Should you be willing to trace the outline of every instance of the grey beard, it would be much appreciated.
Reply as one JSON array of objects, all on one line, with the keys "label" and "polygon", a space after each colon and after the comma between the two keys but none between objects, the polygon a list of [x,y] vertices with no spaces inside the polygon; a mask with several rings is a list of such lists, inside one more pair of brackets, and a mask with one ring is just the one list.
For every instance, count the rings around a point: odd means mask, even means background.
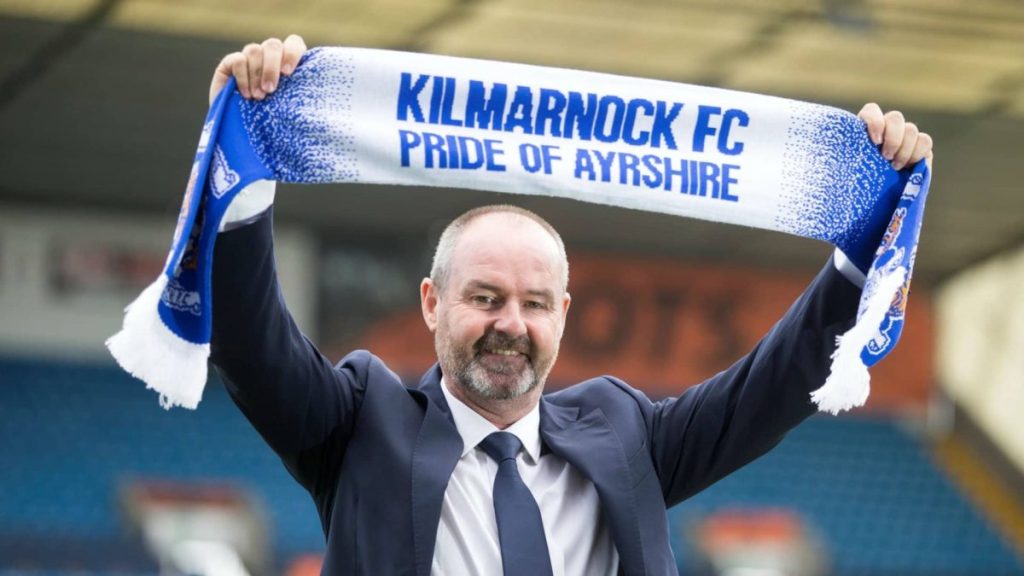
[{"label": "grey beard", "polygon": [[474,392],[483,397],[496,400],[506,400],[519,397],[531,391],[539,385],[539,380],[531,363],[525,369],[517,375],[514,383],[510,386],[496,386],[490,380],[488,374],[493,373],[482,366],[473,357],[467,365],[458,367],[457,377],[459,382]]},{"label": "grey beard", "polygon": [[[473,349],[467,354],[456,353],[439,331],[436,344],[443,371],[460,384],[472,392],[482,397],[495,400],[507,400],[517,398],[535,389],[541,383],[533,364],[532,356],[523,371],[517,374],[503,370],[489,370],[480,364]],[[491,379],[492,375],[516,378],[510,385],[502,386],[494,384]],[[506,342],[501,335],[489,334],[483,340],[497,340]],[[473,348],[481,348],[480,344]],[[524,346],[529,349],[528,343]]]}]

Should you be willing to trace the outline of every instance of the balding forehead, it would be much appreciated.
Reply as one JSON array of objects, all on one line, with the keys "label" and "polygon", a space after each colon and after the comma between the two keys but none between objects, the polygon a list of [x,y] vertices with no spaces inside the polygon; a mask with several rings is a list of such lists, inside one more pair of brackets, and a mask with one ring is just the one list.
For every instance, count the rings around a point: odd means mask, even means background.
[{"label": "balding forehead", "polygon": [[445,285],[454,260],[461,259],[455,254],[467,246],[494,251],[511,250],[517,245],[527,252],[538,255],[547,252],[555,259],[563,290],[567,288],[568,276],[568,263],[564,245],[557,231],[541,217],[527,210],[512,205],[496,205],[482,207],[469,211],[452,222],[442,235],[437,247],[430,276],[440,287]]},{"label": "balding forehead", "polygon": [[516,213],[506,212],[493,212],[481,215],[466,224],[456,242],[456,251],[464,244],[494,241],[498,246],[507,245],[514,240],[533,243],[539,248],[549,249],[557,258],[561,253],[560,241],[539,223],[528,217]]}]

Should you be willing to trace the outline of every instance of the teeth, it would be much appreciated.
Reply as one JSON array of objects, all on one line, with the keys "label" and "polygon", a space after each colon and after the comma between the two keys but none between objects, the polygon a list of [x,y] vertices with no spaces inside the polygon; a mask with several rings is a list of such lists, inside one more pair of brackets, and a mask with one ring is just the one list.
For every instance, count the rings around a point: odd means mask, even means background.
[{"label": "teeth", "polygon": [[491,353],[507,356],[512,356],[520,354],[516,351],[512,350],[491,350]]}]

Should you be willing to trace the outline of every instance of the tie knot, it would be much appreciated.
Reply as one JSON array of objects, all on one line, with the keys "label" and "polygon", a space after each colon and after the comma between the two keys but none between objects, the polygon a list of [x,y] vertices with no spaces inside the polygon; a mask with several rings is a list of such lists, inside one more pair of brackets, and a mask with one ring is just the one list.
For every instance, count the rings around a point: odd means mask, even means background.
[{"label": "tie knot", "polygon": [[493,432],[478,444],[493,460],[500,464],[503,461],[509,459],[515,459],[522,445],[518,437],[511,433],[505,432]]}]

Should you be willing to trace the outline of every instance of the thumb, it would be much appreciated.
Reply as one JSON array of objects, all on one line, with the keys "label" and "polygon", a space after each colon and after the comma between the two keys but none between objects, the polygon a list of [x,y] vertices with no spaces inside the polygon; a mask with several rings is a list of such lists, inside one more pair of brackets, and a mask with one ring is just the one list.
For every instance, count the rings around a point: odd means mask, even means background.
[{"label": "thumb", "polygon": [[245,56],[240,52],[236,52],[227,55],[222,59],[215,70],[211,81],[209,93],[209,104],[213,103],[217,96],[226,84],[233,74],[234,69],[240,64],[245,64]]}]

